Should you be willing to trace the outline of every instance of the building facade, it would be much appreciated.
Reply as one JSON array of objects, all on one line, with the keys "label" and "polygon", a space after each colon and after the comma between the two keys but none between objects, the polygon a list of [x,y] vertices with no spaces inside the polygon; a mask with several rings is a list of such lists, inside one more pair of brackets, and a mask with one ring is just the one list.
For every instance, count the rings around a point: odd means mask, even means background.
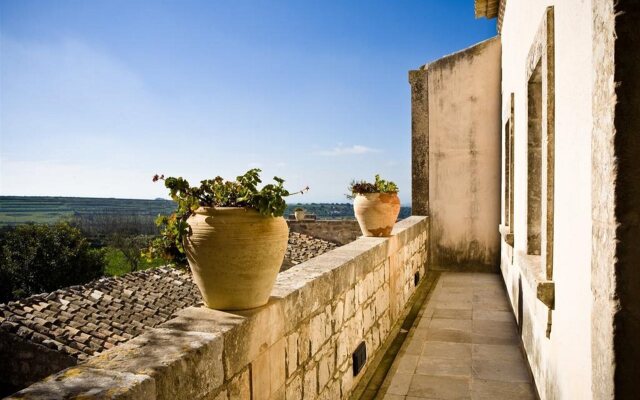
[{"label": "building facade", "polygon": [[[414,207],[432,218],[431,266],[443,265],[447,270],[461,268],[455,263],[441,263],[437,253],[469,255],[465,258],[489,268],[493,259],[468,251],[479,243],[499,256],[499,265],[521,333],[522,341],[541,399],[592,399],[637,398],[640,372],[640,156],[640,1],[586,0],[475,0],[477,17],[497,18],[498,37],[409,72],[412,87]],[[487,223],[497,235],[495,243],[483,230]],[[438,240],[438,225],[445,226],[446,238]],[[485,216],[482,224],[474,225],[472,216]],[[494,148],[473,146],[478,143],[498,146]],[[499,85],[491,85],[497,75]]]}]

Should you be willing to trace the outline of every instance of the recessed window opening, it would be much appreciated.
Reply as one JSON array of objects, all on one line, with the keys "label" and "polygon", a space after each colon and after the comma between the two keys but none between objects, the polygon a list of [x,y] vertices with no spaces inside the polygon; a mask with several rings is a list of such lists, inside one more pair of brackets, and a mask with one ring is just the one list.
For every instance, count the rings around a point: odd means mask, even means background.
[{"label": "recessed window opening", "polygon": [[533,255],[541,255],[541,249],[542,217],[542,93],[541,62],[539,61],[531,77],[528,82],[527,101],[528,105],[528,129],[527,152],[528,161],[527,164],[528,169],[527,210],[527,253]]}]

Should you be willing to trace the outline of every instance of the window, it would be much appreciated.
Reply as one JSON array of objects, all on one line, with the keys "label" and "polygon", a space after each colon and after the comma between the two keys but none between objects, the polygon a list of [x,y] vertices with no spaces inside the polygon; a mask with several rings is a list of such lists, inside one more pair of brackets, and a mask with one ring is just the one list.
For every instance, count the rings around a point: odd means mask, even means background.
[{"label": "window", "polygon": [[528,82],[527,91],[528,128],[527,147],[527,249],[527,254],[534,255],[541,255],[542,209],[542,95],[541,62],[539,60]]},{"label": "window", "polygon": [[505,127],[504,135],[505,139],[504,147],[505,151],[504,170],[503,174],[505,183],[503,207],[504,217],[503,222],[503,226],[501,230],[506,242],[513,247],[513,231],[514,209],[514,94],[511,92],[509,108],[509,113]]}]

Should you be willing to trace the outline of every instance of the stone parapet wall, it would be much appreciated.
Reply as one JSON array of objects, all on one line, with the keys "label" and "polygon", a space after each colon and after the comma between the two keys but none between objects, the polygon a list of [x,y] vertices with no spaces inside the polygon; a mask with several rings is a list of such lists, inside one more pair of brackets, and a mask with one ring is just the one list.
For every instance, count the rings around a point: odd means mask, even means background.
[{"label": "stone parapet wall", "polygon": [[287,221],[291,232],[297,232],[342,245],[352,242],[362,235],[360,228],[356,220],[317,220],[315,221]]},{"label": "stone parapet wall", "polygon": [[[52,399],[79,396],[84,398],[145,399],[321,399],[348,398],[378,353],[415,290],[414,275],[418,271],[422,277],[426,273],[428,218],[414,216],[397,223],[392,238],[363,238],[296,266],[279,274],[269,304],[257,309],[239,312],[223,312],[200,307],[190,307],[177,313],[176,317],[128,342],[50,377],[18,393],[14,398],[29,399]],[[361,342],[366,343],[368,361],[361,372],[354,378],[352,353]]]}]

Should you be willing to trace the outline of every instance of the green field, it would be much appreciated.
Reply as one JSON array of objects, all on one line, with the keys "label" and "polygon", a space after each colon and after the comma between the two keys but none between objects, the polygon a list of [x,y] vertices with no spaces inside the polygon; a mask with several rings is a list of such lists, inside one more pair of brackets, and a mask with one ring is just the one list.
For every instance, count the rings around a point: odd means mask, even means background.
[{"label": "green field", "polygon": [[26,223],[53,223],[63,220],[69,220],[75,215],[97,214],[116,215],[135,215],[155,217],[159,214],[170,214],[175,208],[175,203],[169,200],[148,200],[101,198],[59,197],[11,196],[0,196],[0,226],[14,225]]},{"label": "green field", "polygon": [[[63,220],[69,220],[74,217],[81,216],[109,215],[118,216],[142,216],[155,217],[160,214],[169,214],[176,208],[173,201],[160,199],[152,200],[101,198],[59,197],[13,196],[0,196],[0,226],[14,225],[26,223],[53,223]],[[293,203],[288,205],[285,217],[293,213],[294,209],[299,206],[303,208],[310,214],[315,214],[318,219],[354,219],[353,207],[351,203]],[[401,207],[400,218],[404,218],[410,215],[410,207]]]}]

